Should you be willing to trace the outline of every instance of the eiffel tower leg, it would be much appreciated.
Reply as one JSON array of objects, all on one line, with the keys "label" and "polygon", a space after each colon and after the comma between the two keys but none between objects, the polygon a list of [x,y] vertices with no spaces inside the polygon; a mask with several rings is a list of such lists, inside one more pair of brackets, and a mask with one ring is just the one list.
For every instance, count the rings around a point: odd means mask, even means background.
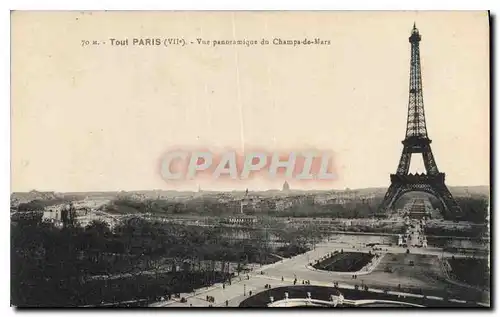
[{"label": "eiffel tower leg", "polygon": [[424,165],[426,169],[427,174],[435,174],[439,173],[438,167],[437,166],[432,152],[429,145],[427,145],[423,153],[422,154]]},{"label": "eiffel tower leg", "polygon": [[441,201],[445,210],[443,211],[446,213],[450,216],[453,217],[461,217],[462,213],[461,209],[459,205],[452,195],[448,188],[443,184],[441,185],[433,186],[435,191],[435,196],[439,198]]},{"label": "eiffel tower leg", "polygon": [[386,212],[388,209],[392,208],[394,203],[396,199],[400,196],[403,189],[401,184],[395,183],[391,183],[390,187],[389,187],[379,208],[379,212],[382,213]]},{"label": "eiffel tower leg", "polygon": [[400,160],[397,170],[397,174],[403,175],[408,174],[409,169],[411,161],[411,155],[412,155],[407,148],[404,148]]}]

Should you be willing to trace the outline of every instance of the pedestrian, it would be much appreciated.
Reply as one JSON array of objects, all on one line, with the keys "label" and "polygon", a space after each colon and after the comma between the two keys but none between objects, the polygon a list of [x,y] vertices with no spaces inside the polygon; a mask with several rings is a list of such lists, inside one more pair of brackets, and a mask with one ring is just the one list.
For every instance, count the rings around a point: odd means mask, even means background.
[{"label": "pedestrian", "polygon": [[226,300],[225,303],[226,307],[228,307],[228,300]]},{"label": "pedestrian", "polygon": [[284,277],[282,276],[281,280],[284,281]]}]

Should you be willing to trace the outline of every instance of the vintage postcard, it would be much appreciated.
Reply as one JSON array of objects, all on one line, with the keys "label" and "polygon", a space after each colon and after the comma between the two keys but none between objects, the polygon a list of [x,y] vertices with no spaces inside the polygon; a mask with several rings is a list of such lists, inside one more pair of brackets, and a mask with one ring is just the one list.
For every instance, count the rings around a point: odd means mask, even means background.
[{"label": "vintage postcard", "polygon": [[81,11],[15,11],[11,12],[11,305],[15,307],[137,307],[182,308],[315,307],[331,308],[388,307],[423,308],[490,308],[490,17],[487,11],[345,11]]}]

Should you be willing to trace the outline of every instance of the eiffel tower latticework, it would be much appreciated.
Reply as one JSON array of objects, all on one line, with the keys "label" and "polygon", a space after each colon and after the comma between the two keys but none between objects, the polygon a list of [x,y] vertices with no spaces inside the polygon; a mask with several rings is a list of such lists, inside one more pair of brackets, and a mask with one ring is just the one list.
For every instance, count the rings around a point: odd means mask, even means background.
[{"label": "eiffel tower latticework", "polygon": [[[439,171],[430,146],[432,142],[429,138],[426,125],[424,108],[419,44],[421,40],[421,35],[414,24],[409,41],[411,45],[410,78],[409,93],[408,113],[405,139],[402,141],[403,145],[403,149],[396,173],[391,175],[391,184],[379,208],[380,213],[392,208],[395,202],[404,194],[411,191],[422,191],[433,195],[441,201],[445,212],[453,216],[458,216],[462,214],[460,208],[445,184],[445,174]],[[419,152],[422,156],[426,172],[425,174],[409,174],[409,171],[412,155]]]}]

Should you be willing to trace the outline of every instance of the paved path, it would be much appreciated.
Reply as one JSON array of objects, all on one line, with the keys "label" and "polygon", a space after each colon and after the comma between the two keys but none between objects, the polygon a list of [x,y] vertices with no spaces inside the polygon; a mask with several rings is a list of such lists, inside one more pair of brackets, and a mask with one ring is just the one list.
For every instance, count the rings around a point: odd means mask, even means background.
[{"label": "paved path", "polygon": [[[244,299],[249,296],[251,290],[253,294],[265,290],[265,284],[271,284],[272,287],[289,285],[293,285],[294,278],[298,278],[298,285],[303,280],[310,280],[312,285],[318,285],[333,286],[333,282],[339,282],[339,287],[352,288],[356,285],[366,284],[372,289],[380,291],[389,290],[406,294],[405,296],[416,296],[403,290],[414,290],[422,289],[429,295],[439,297],[445,288],[456,294],[464,293],[464,287],[448,283],[439,263],[439,256],[444,253],[431,250],[413,248],[410,255],[405,254],[406,248],[392,247],[379,263],[369,274],[361,275],[356,279],[352,279],[352,274],[338,274],[334,272],[316,271],[308,269],[308,262],[321,257],[335,250],[339,250],[340,245],[331,242],[318,245],[316,249],[290,259],[286,259],[257,269],[249,275],[250,279],[245,279],[247,275],[241,274],[242,282],[238,277],[234,278],[232,284],[223,288],[221,283],[208,288],[197,290],[196,294],[180,294],[187,299],[187,303],[181,303],[177,300],[167,301],[156,303],[150,306],[157,307],[174,307],[207,306],[211,305],[206,300],[206,295],[215,297],[214,306],[225,306],[226,299],[229,307],[236,307]],[[415,266],[402,265],[402,267],[396,267],[396,273],[384,273],[384,264],[404,262],[406,257],[414,258]],[[358,250],[344,246],[345,252]],[[392,257],[398,257],[393,262]],[[260,274],[261,270],[265,275]]]},{"label": "paved path", "polygon": [[[407,248],[392,246],[383,246],[377,245],[377,249],[369,248],[363,243],[357,243],[351,238],[338,238],[317,245],[315,249],[289,259],[283,259],[275,263],[256,268],[246,280],[246,275],[241,275],[242,281],[237,277],[233,279],[232,285],[228,285],[224,288],[219,284],[209,288],[198,290],[196,294],[180,294],[187,299],[187,303],[181,303],[177,301],[165,301],[151,305],[155,307],[172,307],[207,306],[211,305],[206,300],[206,295],[215,297],[214,306],[227,306],[236,307],[249,296],[250,290],[253,294],[265,290],[265,284],[271,284],[271,287],[292,285],[295,278],[300,285],[303,280],[308,280],[313,285],[333,286],[334,281],[338,283],[340,288],[350,288],[354,289],[354,285],[366,285],[375,292],[387,291],[404,296],[413,296],[422,297],[414,294],[422,291],[428,296],[440,298],[445,289],[451,297],[461,298],[465,296],[475,297],[479,291],[471,287],[450,282],[442,267],[443,259],[454,256],[455,258],[466,257],[470,255],[445,252],[439,248],[428,248],[408,247],[411,253],[407,254]],[[372,251],[381,255],[372,266],[358,273],[363,274],[331,272],[312,269],[310,263],[340,249],[346,252],[365,252]],[[420,245],[423,238],[419,222],[412,219],[411,223],[415,225],[411,238],[411,244]],[[485,294],[484,302],[489,302],[489,295]]]}]

